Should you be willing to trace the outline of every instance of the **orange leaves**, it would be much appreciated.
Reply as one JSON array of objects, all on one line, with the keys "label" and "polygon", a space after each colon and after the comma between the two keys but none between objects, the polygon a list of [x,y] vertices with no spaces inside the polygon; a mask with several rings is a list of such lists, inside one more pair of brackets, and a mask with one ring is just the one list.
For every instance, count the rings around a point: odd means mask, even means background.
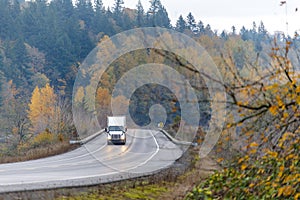
[{"label": "orange leaves", "polygon": [[241,158],[238,160],[238,164],[242,163],[244,160],[244,158]]},{"label": "orange leaves", "polygon": [[248,146],[253,147],[258,147],[258,144],[255,142],[253,142]]},{"label": "orange leaves", "polygon": [[248,165],[244,163],[245,164],[242,164],[240,168],[241,168],[242,172],[243,171],[248,167]]},{"label": "orange leaves", "polygon": [[285,168],[282,164],[279,169],[280,172],[283,172]]},{"label": "orange leaves", "polygon": [[243,104],[241,103],[243,102],[239,101],[235,103],[238,105],[236,106],[241,106]]},{"label": "orange leaves", "polygon": [[224,158],[218,158],[217,161],[218,163],[222,163],[224,160]]},{"label": "orange leaves", "polygon": [[95,100],[97,105],[98,103],[100,107],[108,107],[108,106],[110,103],[110,94],[108,89],[104,88],[100,87],[102,88],[98,88],[96,94]]},{"label": "orange leaves", "polygon": [[300,93],[300,85],[298,86],[297,87],[295,91],[296,93]]},{"label": "orange leaves", "polygon": [[295,190],[292,186],[288,185],[283,187],[282,187],[278,189],[278,196],[277,194],[278,197],[285,196],[283,197],[291,196],[295,191]]},{"label": "orange leaves", "polygon": [[300,105],[300,95],[296,97],[296,101],[297,105]]},{"label": "orange leaves", "polygon": [[277,115],[278,111],[278,107],[276,106],[271,106],[269,109],[270,113],[274,116]]}]

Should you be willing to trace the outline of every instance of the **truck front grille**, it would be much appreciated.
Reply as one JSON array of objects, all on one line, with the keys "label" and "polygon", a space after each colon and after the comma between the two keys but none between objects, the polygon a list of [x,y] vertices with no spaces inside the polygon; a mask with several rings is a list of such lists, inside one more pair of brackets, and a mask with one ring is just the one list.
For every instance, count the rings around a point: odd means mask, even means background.
[{"label": "truck front grille", "polygon": [[112,135],[112,140],[119,140],[120,139],[120,135]]}]

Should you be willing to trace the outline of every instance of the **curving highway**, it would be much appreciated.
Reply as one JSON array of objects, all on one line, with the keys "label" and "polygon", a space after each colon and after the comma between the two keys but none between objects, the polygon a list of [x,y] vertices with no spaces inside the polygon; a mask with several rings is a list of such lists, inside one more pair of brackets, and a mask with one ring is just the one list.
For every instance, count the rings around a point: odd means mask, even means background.
[{"label": "curving highway", "polygon": [[102,134],[79,148],[73,151],[63,154],[47,158],[30,161],[16,163],[4,164],[0,165],[0,193],[18,191],[56,188],[67,187],[84,186],[115,181],[130,178],[152,174],[160,170],[169,166],[183,154],[182,150],[168,139],[165,135],[158,131],[148,130],[128,130],[127,141],[126,145],[107,145],[106,138],[106,134]]}]

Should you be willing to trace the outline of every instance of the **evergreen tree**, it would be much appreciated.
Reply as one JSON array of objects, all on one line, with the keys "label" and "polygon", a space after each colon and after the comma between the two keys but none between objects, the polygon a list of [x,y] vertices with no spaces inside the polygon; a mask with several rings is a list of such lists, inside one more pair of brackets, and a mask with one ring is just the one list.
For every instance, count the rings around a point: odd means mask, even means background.
[{"label": "evergreen tree", "polygon": [[83,24],[81,28],[91,28],[92,20],[94,13],[93,5],[92,4],[91,0],[78,0],[76,6],[76,15],[80,21],[81,19]]},{"label": "evergreen tree", "polygon": [[183,19],[182,15],[180,15],[178,21],[177,19],[175,30],[179,31],[180,32],[184,32],[187,27],[186,21]]},{"label": "evergreen tree", "polygon": [[227,40],[228,38],[228,34],[224,31],[226,30],[223,30],[220,36],[221,36],[222,39]]},{"label": "evergreen tree", "polygon": [[113,12],[116,17],[121,17],[121,16],[123,9],[124,1],[122,0],[115,0],[114,6],[113,8]]},{"label": "evergreen tree", "polygon": [[257,33],[257,27],[256,22],[253,22],[252,29],[251,30],[251,34],[252,36],[250,37],[254,38],[255,38],[255,37]]},{"label": "evergreen tree", "polygon": [[166,10],[162,5],[160,0],[151,0],[150,3],[151,4],[149,10],[147,14],[147,19],[149,27],[150,26],[156,26],[160,27],[169,28],[171,27],[170,18],[169,20],[168,14]]},{"label": "evergreen tree", "polygon": [[122,0],[115,0],[114,6],[113,9],[113,17],[118,25],[121,26],[122,26],[123,18],[124,15],[123,10],[124,1]]},{"label": "evergreen tree", "polygon": [[265,27],[263,22],[261,20],[259,27],[258,28],[258,32],[260,39],[262,39],[267,36],[267,31]]},{"label": "evergreen tree", "polygon": [[191,12],[187,15],[187,21],[186,19],[187,24],[187,28],[193,31],[196,29],[196,22],[194,17]]},{"label": "evergreen tree", "polygon": [[246,28],[243,26],[240,31],[241,38],[245,41],[249,39],[248,29],[247,31]]},{"label": "evergreen tree", "polygon": [[209,36],[212,36],[214,34],[211,28],[210,24],[207,24],[206,28],[205,26],[205,34]]},{"label": "evergreen tree", "polygon": [[[92,23],[92,29],[95,34],[98,34],[104,31],[104,30],[106,31],[110,28],[105,28],[110,25],[109,24],[108,20],[107,20],[105,8],[104,8],[102,0],[96,0],[94,1],[95,7],[95,12]],[[101,38],[97,38],[98,41]]]},{"label": "evergreen tree", "polygon": [[202,34],[206,33],[205,32],[205,28],[204,23],[200,20],[198,24],[197,23],[198,30],[199,28],[199,33]]},{"label": "evergreen tree", "polygon": [[136,5],[137,9],[136,22],[137,27],[138,26],[139,27],[143,27],[145,24],[145,16],[144,9],[142,5],[140,0],[139,0],[137,6]]},{"label": "evergreen tree", "polygon": [[232,35],[236,35],[236,30],[235,26],[233,26],[231,27],[232,33]]},{"label": "evergreen tree", "polygon": [[20,10],[16,9],[18,7],[16,6],[11,6],[11,1],[9,0],[1,0],[0,3],[0,38],[4,40],[13,40],[18,38],[19,36],[18,34],[19,30],[19,26],[18,17]]}]

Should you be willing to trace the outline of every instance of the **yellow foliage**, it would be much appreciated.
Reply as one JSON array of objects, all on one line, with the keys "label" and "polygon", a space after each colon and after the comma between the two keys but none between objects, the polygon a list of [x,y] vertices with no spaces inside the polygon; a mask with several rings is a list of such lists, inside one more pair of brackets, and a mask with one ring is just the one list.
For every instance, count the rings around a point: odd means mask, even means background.
[{"label": "yellow foliage", "polygon": [[252,143],[248,146],[253,147],[258,147],[258,144],[255,142]]},{"label": "yellow foliage", "polygon": [[296,102],[299,106],[300,104],[300,96],[297,96],[296,98]]},{"label": "yellow foliage", "polygon": [[248,152],[251,154],[254,154],[258,151],[256,149],[252,149]]},{"label": "yellow foliage", "polygon": [[76,102],[74,103],[83,103],[84,97],[84,88],[81,86],[80,86],[77,91],[75,95],[74,101]]},{"label": "yellow foliage", "polygon": [[278,111],[277,106],[271,106],[269,109],[270,113],[275,116],[276,114],[277,116]]},{"label": "yellow foliage", "polygon": [[246,164],[242,164],[241,167],[241,169],[242,171],[246,169],[247,167],[247,165]]},{"label": "yellow foliage", "polygon": [[288,185],[289,186],[285,186],[278,189],[278,197],[281,197],[282,195],[284,196],[288,196],[292,195],[295,191],[294,187],[293,189],[292,186]]},{"label": "yellow foliage", "polygon": [[54,125],[57,123],[60,112],[59,108],[56,104],[56,96],[52,87],[48,84],[45,84],[47,85],[43,88],[36,87],[33,92],[32,94],[31,103],[30,101],[29,107],[28,116],[32,126],[31,130],[35,133],[38,133],[43,131],[47,128],[49,129],[53,129]]},{"label": "yellow foliage", "polygon": [[278,173],[278,178],[280,179],[282,177],[283,173],[282,171]]},{"label": "yellow foliage", "polygon": [[243,105],[242,104],[242,102],[239,101],[235,103],[238,105],[239,106]]},{"label": "yellow foliage", "polygon": [[231,124],[227,124],[227,128],[231,128],[233,125]]},{"label": "yellow foliage", "polygon": [[299,87],[298,85],[295,92],[297,93],[300,93],[300,84]]},{"label": "yellow foliage", "polygon": [[238,164],[242,163],[244,160],[244,158],[241,158],[238,160]]},{"label": "yellow foliage", "polygon": [[261,168],[256,172],[259,174],[261,174],[265,172],[265,170]]},{"label": "yellow foliage", "polygon": [[279,172],[283,172],[285,168],[284,166],[280,166],[279,170],[281,171]]},{"label": "yellow foliage", "polygon": [[274,158],[277,158],[278,157],[278,153],[273,151],[268,151],[267,154]]},{"label": "yellow foliage", "polygon": [[34,137],[33,141],[32,142],[33,145],[36,146],[42,145],[49,144],[55,141],[55,137],[54,134],[51,133],[47,131],[46,131],[42,133],[41,133]]}]

